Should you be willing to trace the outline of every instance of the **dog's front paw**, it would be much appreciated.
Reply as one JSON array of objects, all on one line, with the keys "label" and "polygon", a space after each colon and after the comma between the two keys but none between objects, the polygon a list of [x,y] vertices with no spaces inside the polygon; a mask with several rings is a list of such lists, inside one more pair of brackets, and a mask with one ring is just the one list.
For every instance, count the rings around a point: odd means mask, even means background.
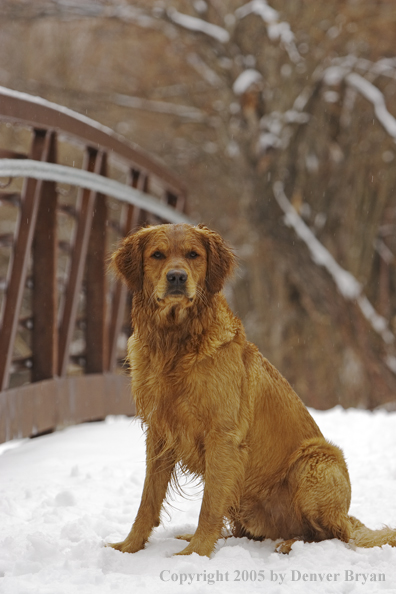
[{"label": "dog's front paw", "polygon": [[145,544],[146,543],[136,543],[129,541],[126,538],[124,541],[116,543],[108,543],[107,542],[106,547],[110,547],[123,553],[135,553],[144,548]]},{"label": "dog's front paw", "polygon": [[189,555],[193,553],[196,553],[201,556],[205,556],[210,557],[211,554],[215,546],[211,543],[206,544],[202,543],[196,543],[190,542],[183,550],[175,554],[179,556]]}]

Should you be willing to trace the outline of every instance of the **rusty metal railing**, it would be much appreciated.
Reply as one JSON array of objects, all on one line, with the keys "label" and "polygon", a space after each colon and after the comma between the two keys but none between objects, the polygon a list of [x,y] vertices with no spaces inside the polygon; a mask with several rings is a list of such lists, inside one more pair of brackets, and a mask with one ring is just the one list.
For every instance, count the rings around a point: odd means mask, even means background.
[{"label": "rusty metal railing", "polygon": [[[0,221],[2,204],[17,210],[16,222],[11,231],[0,234],[0,247],[9,250],[9,257],[0,261],[7,264],[0,287],[2,291],[0,343],[0,441],[45,432],[62,425],[103,417],[110,413],[133,413],[125,378],[116,371],[119,360],[119,342],[126,319],[127,289],[117,281],[109,279],[107,274],[109,233],[114,243],[139,225],[154,222],[172,222],[185,220],[186,190],[177,178],[139,149],[123,140],[109,129],[77,113],[35,97],[0,88],[0,121],[31,130],[30,146],[24,154],[7,146],[2,149],[0,129],[0,176],[5,176],[0,193]],[[81,169],[58,163],[59,148],[80,151]],[[75,200],[65,204],[59,199],[62,184],[80,186]],[[71,241],[60,240],[59,212],[70,217]],[[26,177],[20,191],[10,190],[7,177],[14,178],[22,174]],[[59,253],[67,252],[67,271],[61,284],[59,278]],[[22,333],[26,351],[23,357],[14,350],[18,333]],[[125,176],[124,184],[108,177],[110,168],[118,177]],[[76,342],[83,346],[76,356]]]}]

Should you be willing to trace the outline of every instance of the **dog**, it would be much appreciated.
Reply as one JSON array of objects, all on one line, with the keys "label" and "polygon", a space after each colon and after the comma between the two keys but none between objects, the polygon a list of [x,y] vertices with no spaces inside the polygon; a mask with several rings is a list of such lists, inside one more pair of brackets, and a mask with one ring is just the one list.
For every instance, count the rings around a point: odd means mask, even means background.
[{"label": "dog", "polygon": [[122,552],[134,553],[144,548],[154,527],[158,526],[168,487],[176,479],[177,468],[187,471],[205,483],[197,530],[193,535],[180,535],[188,543],[178,555],[211,555],[226,523],[234,537],[278,541],[277,552],[288,553],[296,540],[315,542],[334,538],[363,547],[396,545],[396,531],[389,528],[372,531],[348,513],[351,497],[350,479],[342,451],[326,440],[301,400],[282,376],[246,337],[241,321],[232,313],[221,290],[235,267],[235,256],[219,234],[202,225],[165,224],[143,228],[126,238],[113,256],[114,266],[132,293],[132,319],[133,333],[128,342],[128,353],[132,390],[137,412],[146,429],[146,474],[140,507],[130,533],[124,541],[108,545]]}]

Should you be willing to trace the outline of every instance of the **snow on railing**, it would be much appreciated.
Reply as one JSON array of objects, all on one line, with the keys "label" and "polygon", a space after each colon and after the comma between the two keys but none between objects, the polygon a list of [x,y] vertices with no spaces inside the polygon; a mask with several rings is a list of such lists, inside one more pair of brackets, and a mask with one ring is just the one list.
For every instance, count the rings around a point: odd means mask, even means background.
[{"label": "snow on railing", "polygon": [[13,99],[25,101],[31,105],[41,106],[50,110],[54,110],[58,113],[66,115],[97,130],[99,130],[109,136],[117,136],[112,129],[99,123],[99,122],[66,107],[47,100],[41,97],[32,95],[4,87],[0,85],[0,93],[2,96],[9,97]]},{"label": "snow on railing", "polygon": [[160,201],[156,198],[138,190],[113,180],[94,173],[67,166],[28,159],[0,159],[0,177],[23,177],[57,182],[82,187],[106,195],[111,196],[122,201],[135,206],[173,223],[190,223],[191,221],[187,216]]}]

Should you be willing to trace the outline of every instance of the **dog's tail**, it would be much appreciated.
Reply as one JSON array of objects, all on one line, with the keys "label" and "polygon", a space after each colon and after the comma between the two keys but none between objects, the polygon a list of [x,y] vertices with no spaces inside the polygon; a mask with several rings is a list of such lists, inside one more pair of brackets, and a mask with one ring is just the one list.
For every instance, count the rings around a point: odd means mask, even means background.
[{"label": "dog's tail", "polygon": [[350,536],[353,543],[358,547],[370,548],[378,546],[380,547],[388,543],[391,547],[396,547],[396,530],[386,526],[382,529],[374,530],[367,528],[363,523],[353,516],[349,516],[350,524]]}]

